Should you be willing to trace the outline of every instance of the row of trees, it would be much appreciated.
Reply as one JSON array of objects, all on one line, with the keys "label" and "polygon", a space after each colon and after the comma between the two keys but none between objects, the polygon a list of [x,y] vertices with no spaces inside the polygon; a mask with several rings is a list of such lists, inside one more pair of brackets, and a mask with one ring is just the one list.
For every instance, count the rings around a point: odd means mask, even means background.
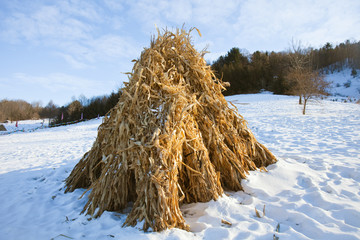
[{"label": "row of trees", "polygon": [[312,55],[313,67],[319,69],[325,69],[332,72],[343,69],[345,67],[349,66],[355,69],[360,69],[360,42],[352,42],[348,40],[334,47],[331,43],[326,43],[322,48],[318,49],[311,49]]},{"label": "row of trees", "polygon": [[259,92],[259,90],[264,89],[280,94],[285,93],[284,76],[285,75],[284,71],[286,64],[285,54],[272,52],[271,53],[265,52],[265,53],[257,51],[250,55],[247,54],[246,51],[242,51],[238,48],[233,48],[224,56],[220,56],[212,65],[212,67],[218,75],[217,77],[221,78],[225,81],[230,83],[230,85],[224,93],[224,95],[229,95],[245,93],[252,93]]},{"label": "row of trees", "polygon": [[12,121],[23,120],[55,117],[58,111],[58,107],[51,101],[44,107],[41,106],[40,102],[35,102],[31,104],[23,100],[9,100],[3,99],[5,100],[0,101],[0,122],[4,122],[8,120],[12,122]]},{"label": "row of trees", "polygon": [[3,122],[7,120],[14,121],[18,120],[33,119],[38,119],[40,116],[40,112],[38,109],[36,104],[30,104],[25,101],[21,100],[10,101],[8,100],[4,100],[0,101],[0,122]]},{"label": "row of trees", "polygon": [[117,103],[120,96],[120,92],[114,92],[109,95],[94,97],[87,100],[85,96],[80,96],[78,100],[74,99],[70,104],[60,107],[56,106],[52,100],[43,108],[39,102],[35,102],[31,104],[22,100],[4,100],[0,101],[0,122],[21,120],[45,118],[53,119],[53,123],[67,122],[81,119],[81,114],[85,120],[97,117],[98,115],[103,116]]},{"label": "row of trees", "polygon": [[[224,92],[224,95],[229,95],[245,93],[255,93],[263,89],[279,94],[291,94],[292,91],[286,77],[293,66],[292,58],[295,50],[302,55],[306,55],[307,62],[306,64],[308,68],[321,73],[326,73],[323,71],[340,71],[346,66],[355,69],[360,67],[360,42],[353,42],[347,41],[334,47],[329,43],[325,44],[323,48],[317,49],[301,47],[301,44],[294,44],[288,51],[280,52],[263,52],[257,51],[250,55],[246,50],[241,50],[238,48],[232,48],[225,56],[221,56],[211,65],[219,77],[225,81],[230,83],[230,87]],[[301,52],[297,51],[300,46]]]},{"label": "row of trees", "polygon": [[98,116],[103,116],[112,108],[116,105],[120,97],[121,92],[120,91],[116,92],[112,92],[110,95],[94,97],[90,99],[86,99],[83,95],[78,100],[74,100],[69,104],[58,109],[57,115],[54,119],[53,123],[56,124],[64,122],[69,122],[81,119],[81,117],[84,119],[90,119],[95,118]]}]

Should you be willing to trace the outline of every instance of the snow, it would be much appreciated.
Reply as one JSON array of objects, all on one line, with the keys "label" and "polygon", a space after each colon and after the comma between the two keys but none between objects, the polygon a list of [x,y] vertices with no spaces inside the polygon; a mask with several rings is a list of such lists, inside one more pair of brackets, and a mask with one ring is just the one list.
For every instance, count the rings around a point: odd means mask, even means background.
[{"label": "snow", "polygon": [[327,74],[326,73],[325,80],[332,83],[331,84],[330,94],[336,96],[350,98],[360,99],[360,69],[356,69],[357,73],[357,76],[351,76],[351,74],[352,68],[348,67],[340,71],[335,71],[331,73],[331,72]]},{"label": "snow", "polygon": [[[95,219],[80,213],[86,202],[88,192],[80,199],[85,190],[80,188],[71,193],[64,194],[64,180],[85,152],[90,149],[97,135],[97,129],[102,120],[92,120],[73,125],[42,129],[31,132],[21,132],[0,136],[0,223],[0,239],[178,239],[274,239],[274,235],[280,239],[360,239],[360,104],[335,102],[324,100],[311,100],[308,105],[307,115],[302,115],[302,106],[298,105],[296,97],[275,95],[267,93],[257,94],[233,96],[226,98],[235,104],[248,123],[258,140],[270,149],[279,161],[267,168],[268,172],[252,171],[242,183],[244,191],[228,192],[215,202],[186,204],[182,206],[182,211],[192,231],[188,232],[178,229],[171,229],[158,233],[141,231],[141,226],[121,228],[130,209],[122,213],[106,212],[99,218]],[[260,218],[256,215],[255,209],[258,210]],[[228,221],[231,225],[226,224],[221,221]]]},{"label": "snow", "polygon": [[12,122],[4,123],[3,124],[6,129],[6,131],[1,131],[0,134],[3,135],[9,133],[11,133],[17,131],[21,131],[23,132],[28,131],[32,131],[39,128],[46,127],[49,125],[49,119],[45,119],[43,120],[28,120],[18,121],[18,125],[16,128],[16,121]]}]

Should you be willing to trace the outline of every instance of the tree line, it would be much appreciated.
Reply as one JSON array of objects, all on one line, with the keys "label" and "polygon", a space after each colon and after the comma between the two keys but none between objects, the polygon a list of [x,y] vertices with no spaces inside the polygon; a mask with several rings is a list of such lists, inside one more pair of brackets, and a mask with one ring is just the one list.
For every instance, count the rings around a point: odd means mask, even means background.
[{"label": "tree line", "polygon": [[341,70],[345,67],[352,67],[352,74],[357,75],[356,69],[360,69],[360,42],[352,42],[349,40],[339,44],[334,47],[331,43],[327,43],[322,47],[318,49],[301,47],[301,43],[294,43],[288,51],[278,52],[263,52],[257,51],[251,54],[244,50],[235,47],[229,50],[225,56],[221,56],[211,64],[212,68],[216,73],[218,78],[222,78],[223,81],[231,83],[223,94],[228,95],[247,93],[256,93],[263,89],[278,94],[294,94],[293,83],[290,78],[292,74],[289,74],[297,63],[294,62],[294,56],[302,57],[306,62],[302,63],[303,68],[311,69],[313,72],[328,73]]},{"label": "tree line", "polygon": [[42,119],[47,118],[52,119],[52,123],[68,122],[81,119],[81,114],[84,119],[90,119],[99,116],[104,116],[111,108],[115,106],[119,99],[121,92],[113,92],[109,95],[99,96],[88,99],[83,95],[78,98],[80,99],[73,99],[71,103],[61,107],[57,106],[52,100],[44,107],[42,107],[40,102],[29,103],[23,100],[7,100],[5,99],[0,101],[0,122],[11,121],[11,122],[20,120],[37,119],[41,118]]},{"label": "tree line", "polygon": [[9,100],[3,99],[5,100],[0,101],[0,122],[3,122],[7,120],[13,121],[20,120],[33,119],[39,119],[42,113],[41,109],[38,108],[38,104],[37,103],[31,104],[25,101],[21,100]]},{"label": "tree line", "polygon": [[121,91],[116,91],[118,92],[113,92],[109,95],[94,97],[90,99],[86,99],[84,96],[80,96],[78,100],[73,100],[69,105],[63,106],[59,108],[57,114],[53,120],[53,123],[56,124],[64,122],[69,122],[81,119],[81,118],[86,119],[90,119],[95,118],[99,116],[103,116],[111,109],[116,105],[121,95]]}]

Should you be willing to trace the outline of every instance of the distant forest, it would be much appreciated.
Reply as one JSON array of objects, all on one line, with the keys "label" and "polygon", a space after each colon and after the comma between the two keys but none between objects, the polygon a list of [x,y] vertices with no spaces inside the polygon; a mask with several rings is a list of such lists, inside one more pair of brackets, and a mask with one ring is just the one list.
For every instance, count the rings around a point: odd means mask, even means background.
[{"label": "distant forest", "polygon": [[51,101],[43,108],[38,102],[30,104],[22,100],[4,100],[0,101],[0,122],[32,119],[47,118],[53,119],[53,123],[68,122],[79,120],[83,115],[83,119],[90,119],[95,118],[98,116],[104,116],[109,110],[115,106],[119,99],[120,95],[120,91],[116,92],[113,92],[109,95],[95,97],[88,99],[84,96],[80,96],[78,100],[74,100],[69,104],[65,106],[59,107]]},{"label": "distant forest", "polygon": [[[257,51],[249,55],[246,50],[241,50],[238,48],[231,48],[225,56],[220,56],[211,66],[218,78],[220,78],[225,82],[229,82],[230,86],[222,93],[225,95],[230,95],[246,93],[257,93],[262,90],[266,90],[279,94],[294,94],[290,88],[287,79],[288,73],[292,66],[291,60],[293,52],[291,50],[282,52],[263,52]],[[55,123],[64,122],[68,122],[80,119],[82,114],[84,119],[89,119],[105,115],[118,101],[122,91],[120,90],[109,95],[95,97],[88,99],[83,96],[73,100],[70,104],[60,107],[51,101],[44,107],[37,102],[31,104],[21,100],[5,100],[0,101],[0,123],[8,120],[13,121],[30,119],[49,118],[53,119]],[[350,67],[354,76],[358,74],[356,69],[360,69],[360,42],[352,42],[348,40],[335,46],[329,43],[318,49],[309,48],[304,51],[309,57],[309,67],[316,71],[320,71],[323,73],[330,73],[336,71],[340,71],[346,67]]]},{"label": "distant forest", "polygon": [[[248,93],[256,93],[261,90],[265,90],[273,92],[277,94],[291,94],[286,77],[292,64],[291,62],[293,51],[291,50],[284,52],[263,52],[257,51],[252,54],[247,54],[245,50],[243,51],[238,48],[232,48],[225,56],[221,56],[211,65],[218,78],[222,78],[223,82],[230,82],[230,87],[222,94],[229,95]],[[352,74],[357,75],[356,69],[360,69],[360,42],[351,42],[348,40],[335,46],[327,42],[322,48],[318,49],[309,48],[307,49],[299,49],[309,55],[309,67],[315,71],[317,70],[323,73],[328,73],[336,71],[340,71],[345,67],[349,67],[353,69]]]}]

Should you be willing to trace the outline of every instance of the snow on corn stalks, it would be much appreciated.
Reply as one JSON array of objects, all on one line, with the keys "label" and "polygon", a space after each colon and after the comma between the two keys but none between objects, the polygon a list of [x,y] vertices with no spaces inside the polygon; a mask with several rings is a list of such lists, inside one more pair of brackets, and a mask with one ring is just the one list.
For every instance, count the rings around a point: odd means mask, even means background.
[{"label": "snow on corn stalks", "polygon": [[158,31],[157,39],[152,39],[150,47],[145,49],[138,60],[134,60],[134,66],[117,105],[109,113],[104,119],[98,130],[98,136],[90,151],[84,155],[66,180],[67,191],[72,191],[78,188],[86,188],[91,191],[83,211],[98,218],[105,211],[121,211],[132,203],[132,209],[125,222],[124,226],[133,226],[143,221],[143,229],[158,231],[174,227],[189,230],[179,207],[181,203],[204,202],[219,198],[223,193],[223,189],[236,191],[241,190],[241,179],[245,178],[249,170],[254,170],[276,162],[275,157],[261,144],[255,138],[247,126],[246,122],[234,107],[229,106],[222,93],[225,84],[216,77],[203,58],[204,52],[198,53],[191,44],[190,31],[178,30],[174,33],[166,30],[162,34]]}]

